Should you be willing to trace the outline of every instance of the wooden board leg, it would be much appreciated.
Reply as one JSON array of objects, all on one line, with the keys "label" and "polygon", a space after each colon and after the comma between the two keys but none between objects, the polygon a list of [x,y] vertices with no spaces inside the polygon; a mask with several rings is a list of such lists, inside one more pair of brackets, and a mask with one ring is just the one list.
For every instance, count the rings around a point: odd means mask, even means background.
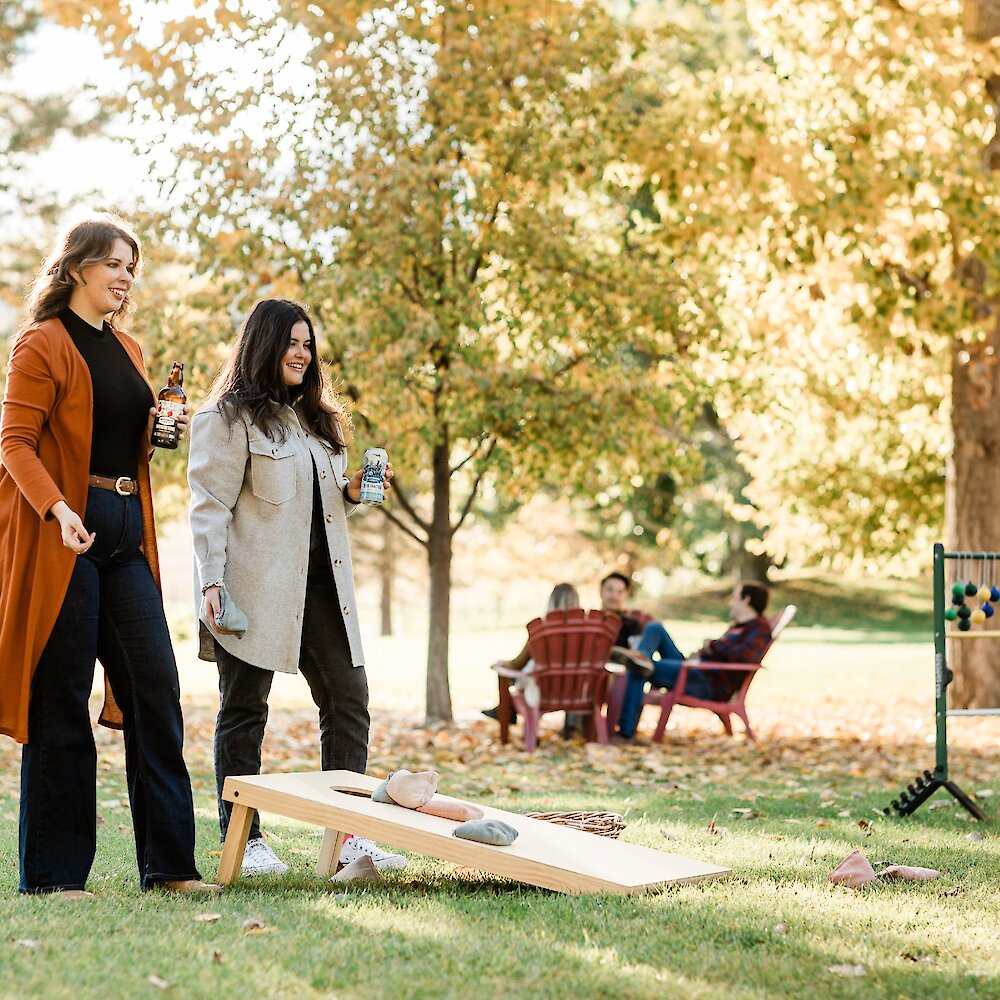
[{"label": "wooden board leg", "polygon": [[254,814],[254,809],[237,803],[233,806],[217,877],[220,884],[231,884],[239,878],[241,871],[241,866]]},{"label": "wooden board leg", "polygon": [[330,876],[335,873],[339,859],[340,852],[347,834],[330,829],[326,829],[320,850],[316,870],[318,877]]}]

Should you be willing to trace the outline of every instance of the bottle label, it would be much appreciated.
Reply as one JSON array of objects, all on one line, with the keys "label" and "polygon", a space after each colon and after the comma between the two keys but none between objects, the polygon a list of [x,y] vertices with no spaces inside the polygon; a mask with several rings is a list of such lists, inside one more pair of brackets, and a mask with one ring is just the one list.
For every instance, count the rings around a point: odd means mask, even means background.
[{"label": "bottle label", "polygon": [[152,439],[154,444],[168,444],[172,447],[176,446],[179,433],[177,420],[183,413],[184,404],[178,401],[166,400],[159,400],[157,404],[157,410],[152,432]]},{"label": "bottle label", "polygon": [[364,455],[364,459],[360,497],[360,503],[379,504],[383,502],[384,496],[383,480],[385,473],[387,461],[387,455],[384,449],[368,449]]},{"label": "bottle label", "polygon": [[183,403],[167,400],[159,400],[157,406],[157,425],[167,430],[171,430],[179,417],[183,414]]}]

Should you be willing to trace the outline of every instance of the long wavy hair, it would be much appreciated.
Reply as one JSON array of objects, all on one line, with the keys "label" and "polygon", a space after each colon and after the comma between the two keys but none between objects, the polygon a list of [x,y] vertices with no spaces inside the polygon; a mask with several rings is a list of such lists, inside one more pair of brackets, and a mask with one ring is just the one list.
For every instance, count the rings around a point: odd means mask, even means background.
[{"label": "long wavy hair", "polygon": [[[240,330],[233,349],[213,385],[210,394],[230,426],[239,417],[246,416],[273,440],[284,441],[289,431],[279,415],[281,406],[295,404],[299,406],[312,433],[325,440],[340,454],[346,449],[345,431],[351,426],[347,410],[338,394],[334,391],[318,358],[315,334],[311,318],[303,305],[287,299],[264,299],[256,304]],[[312,342],[312,355],[300,386],[286,386],[282,374],[282,363],[289,346],[292,327],[299,322],[306,322]]]},{"label": "long wavy hair", "polygon": [[[25,317],[19,329],[21,332],[57,315],[67,308],[74,289],[78,286],[78,280],[70,273],[109,260],[116,239],[124,239],[132,248],[135,277],[139,277],[142,264],[142,254],[138,239],[125,220],[111,213],[106,213],[74,223],[58,237],[31,284],[26,299]],[[135,303],[127,293],[120,306],[111,316],[110,324],[115,330],[124,331],[128,320],[135,310]]]}]

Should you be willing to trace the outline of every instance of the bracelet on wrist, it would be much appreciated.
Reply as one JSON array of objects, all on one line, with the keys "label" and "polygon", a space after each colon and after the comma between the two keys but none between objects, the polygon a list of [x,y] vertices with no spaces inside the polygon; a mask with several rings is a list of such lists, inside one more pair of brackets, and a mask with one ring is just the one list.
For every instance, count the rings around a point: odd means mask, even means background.
[{"label": "bracelet on wrist", "polygon": [[206,593],[208,589],[214,588],[220,588],[224,585],[222,579],[208,583],[201,587],[201,591],[202,597]]}]

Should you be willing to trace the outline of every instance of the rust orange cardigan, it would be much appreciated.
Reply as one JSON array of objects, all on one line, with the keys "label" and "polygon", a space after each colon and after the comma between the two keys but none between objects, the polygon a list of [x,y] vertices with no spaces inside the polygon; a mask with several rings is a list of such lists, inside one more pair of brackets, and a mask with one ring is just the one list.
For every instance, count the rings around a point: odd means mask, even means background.
[{"label": "rust orange cardigan", "polygon": [[[93,392],[89,369],[60,320],[51,318],[18,335],[12,347],[0,420],[0,732],[22,743],[28,741],[28,707],[32,677],[66,595],[76,556],[62,544],[59,524],[48,512],[60,499],[83,518],[87,499],[92,427]],[[159,573],[149,473],[149,436],[139,442],[138,478],[143,516],[143,550],[158,585]],[[106,680],[101,723],[120,729],[121,714]],[[116,332],[117,337],[148,386],[140,347],[132,337]],[[151,403],[155,397],[150,385]]]}]

